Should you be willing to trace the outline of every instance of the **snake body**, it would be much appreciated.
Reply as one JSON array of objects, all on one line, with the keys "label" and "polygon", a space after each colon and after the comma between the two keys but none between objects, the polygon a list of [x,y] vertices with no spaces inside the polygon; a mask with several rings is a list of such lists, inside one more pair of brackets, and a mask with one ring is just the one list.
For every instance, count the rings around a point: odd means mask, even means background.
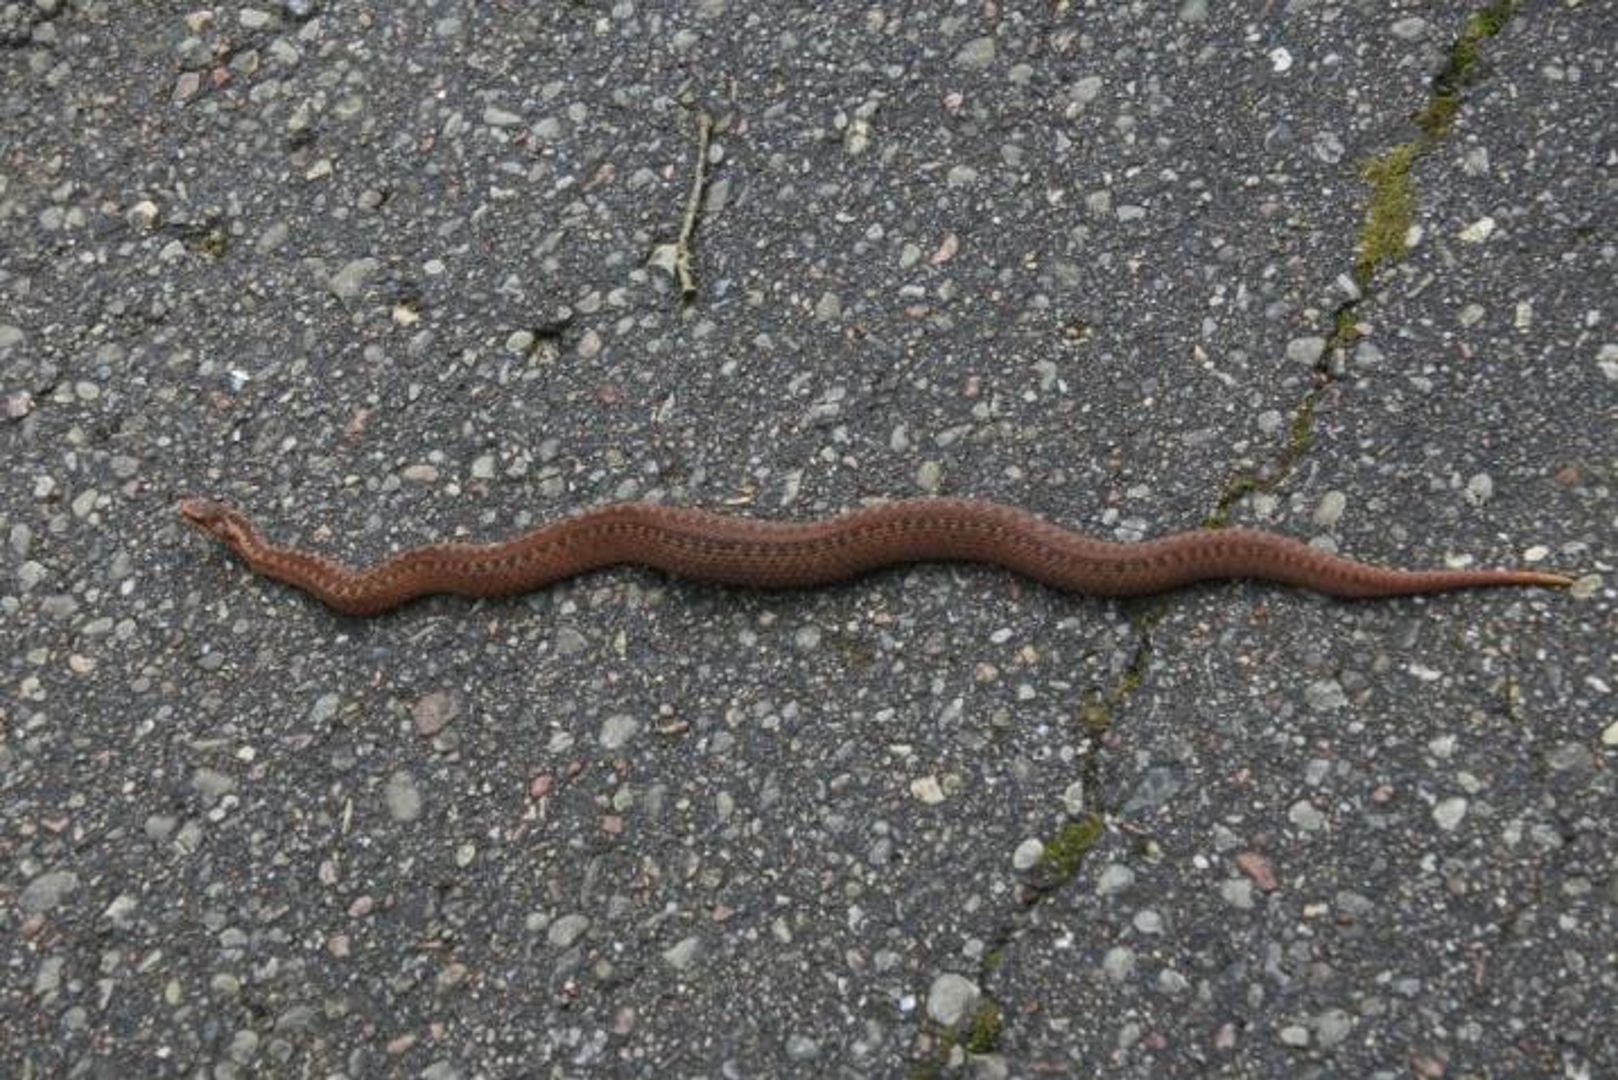
[{"label": "snake body", "polygon": [[256,573],[299,588],[342,614],[377,615],[431,593],[493,598],[526,592],[597,569],[622,565],[644,565],[679,577],[727,585],[764,588],[804,588],[849,580],[880,568],[918,562],[947,561],[993,564],[1061,590],[1106,597],[1153,594],[1208,579],[1260,579],[1343,598],[1377,598],[1492,586],[1567,587],[1572,579],[1553,573],[1518,570],[1399,570],[1363,564],[1274,533],[1244,529],[1199,530],[1128,545],[1094,539],[1009,506],[969,499],[918,499],[879,504],[826,519],[798,522],[764,521],[648,503],[619,503],[565,517],[498,544],[441,543],[410,549],[368,568],[355,569],[321,555],[267,542],[244,514],[210,499],[190,498],[178,504],[182,518],[224,543]]}]

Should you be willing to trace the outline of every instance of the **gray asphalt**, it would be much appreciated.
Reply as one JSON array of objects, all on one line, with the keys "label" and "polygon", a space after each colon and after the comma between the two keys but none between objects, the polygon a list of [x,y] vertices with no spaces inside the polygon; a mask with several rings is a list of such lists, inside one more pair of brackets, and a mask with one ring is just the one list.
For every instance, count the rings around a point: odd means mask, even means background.
[{"label": "gray asphalt", "polygon": [[[1618,331],[1614,325],[1618,14],[1609,3],[911,3],[225,3],[0,2],[0,855],[0,1074],[17,1077],[1106,1076],[1596,1077],[1618,1073],[1618,793]],[[492,539],[588,504],[636,498],[790,518],[926,492],[996,498],[1115,540],[1219,523],[1261,525],[1387,565],[1541,565],[1577,576],[1577,587],[1353,604],[1242,582],[1123,603],[1060,595],[983,567],[921,566],[814,593],[748,594],[615,570],[503,603],[434,598],[375,621],[347,620],[245,570],[175,517],[178,497],[206,493],[246,508],[269,534],[360,563],[430,539]],[[693,294],[669,271],[686,225]]]}]

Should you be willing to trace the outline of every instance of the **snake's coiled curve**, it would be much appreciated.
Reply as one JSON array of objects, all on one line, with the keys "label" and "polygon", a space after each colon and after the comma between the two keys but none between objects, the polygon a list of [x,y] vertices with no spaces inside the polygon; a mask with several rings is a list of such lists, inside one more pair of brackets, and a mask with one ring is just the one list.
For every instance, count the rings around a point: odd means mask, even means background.
[{"label": "snake's coiled curve", "polygon": [[507,541],[487,545],[444,543],[410,549],[369,568],[355,569],[318,554],[271,544],[237,511],[210,499],[188,498],[178,505],[184,519],[223,542],[255,572],[301,589],[339,612],[374,616],[431,593],[492,597],[527,592],[590,571],[618,565],[643,565],[683,578],[744,587],[801,588],[845,581],[880,568],[914,562],[963,561],[997,565],[1058,589],[1098,596],[1130,596],[1161,592],[1202,580],[1242,578],[1270,581],[1349,599],[1399,596],[1487,586],[1567,587],[1572,580],[1559,574],[1521,570],[1405,570],[1376,567],[1325,552],[1284,536],[1246,529],[1200,530],[1129,545],[1097,540],[1012,507],[969,499],[916,499],[881,504],[820,520],[797,522],[761,521],[657,504],[623,503],[593,509],[547,524]]}]

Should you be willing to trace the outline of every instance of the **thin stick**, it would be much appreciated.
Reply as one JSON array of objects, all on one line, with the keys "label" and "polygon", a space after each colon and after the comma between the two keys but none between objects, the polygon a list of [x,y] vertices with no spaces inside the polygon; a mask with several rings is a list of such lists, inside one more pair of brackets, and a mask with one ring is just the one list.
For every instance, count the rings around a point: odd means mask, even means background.
[{"label": "thin stick", "polygon": [[674,271],[683,296],[688,300],[695,295],[697,287],[691,267],[691,253],[690,242],[694,233],[701,206],[701,201],[706,182],[707,158],[714,122],[705,110],[697,109],[696,113],[698,122],[696,159],[690,191],[674,254]]}]

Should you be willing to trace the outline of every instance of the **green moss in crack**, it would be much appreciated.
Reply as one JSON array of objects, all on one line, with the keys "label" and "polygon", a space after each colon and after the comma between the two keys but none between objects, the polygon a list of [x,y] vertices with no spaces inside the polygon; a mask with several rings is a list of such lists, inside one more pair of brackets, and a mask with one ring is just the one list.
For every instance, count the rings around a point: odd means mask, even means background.
[{"label": "green moss in crack", "polygon": [[1476,79],[1483,43],[1499,33],[1520,7],[1520,0],[1497,0],[1486,8],[1470,16],[1461,34],[1452,45],[1445,66],[1433,80],[1434,96],[1417,115],[1416,122],[1429,142],[1438,140],[1447,132],[1459,110],[1461,90]]},{"label": "green moss in crack", "polygon": [[1303,400],[1293,418],[1284,466],[1288,474],[1313,444],[1313,426],[1314,414],[1318,396],[1316,392],[1311,392]]},{"label": "green moss in crack", "polygon": [[1151,630],[1162,614],[1158,612],[1144,615],[1132,621],[1137,638],[1137,646],[1120,678],[1113,696],[1113,704],[1121,704],[1137,691],[1145,681],[1145,675],[1150,663],[1152,653]]},{"label": "green moss in crack", "polygon": [[1004,1026],[1002,1012],[995,1003],[986,1000],[980,1003],[965,1034],[964,1049],[971,1054],[984,1054],[993,1053],[999,1046]]},{"label": "green moss in crack", "polygon": [[1497,35],[1521,7],[1521,0],[1498,0],[1474,16],[1469,22],[1469,29],[1480,39]]},{"label": "green moss in crack", "polygon": [[1470,17],[1462,33],[1453,46],[1445,69],[1438,77],[1438,89],[1442,92],[1462,86],[1475,77],[1482,43],[1500,33],[1519,8],[1521,0],[1498,0]]},{"label": "green moss in crack", "polygon": [[1360,301],[1356,299],[1345,303],[1334,312],[1334,325],[1333,334],[1328,343],[1328,351],[1333,348],[1344,348],[1357,342],[1363,335],[1356,317],[1356,310]]},{"label": "green moss in crack", "polygon": [[1248,495],[1263,489],[1264,485],[1257,477],[1250,475],[1243,475],[1232,478],[1221,495],[1215,510],[1202,522],[1205,529],[1220,529],[1228,526],[1231,509],[1243,498]]},{"label": "green moss in crack", "polygon": [[1361,174],[1371,188],[1365,221],[1360,237],[1354,278],[1362,291],[1367,291],[1378,268],[1403,257],[1407,250],[1407,235],[1414,221],[1415,198],[1410,173],[1420,150],[1418,142],[1407,142],[1366,163]]},{"label": "green moss in crack", "polygon": [[1416,116],[1416,123],[1428,141],[1437,141],[1447,132],[1459,110],[1460,100],[1458,93],[1439,93],[1431,99]]},{"label": "green moss in crack", "polygon": [[1104,824],[1099,815],[1091,814],[1078,821],[1065,825],[1046,846],[1040,861],[1062,881],[1069,880],[1076,874],[1085,856],[1100,840],[1104,831]]},{"label": "green moss in crack", "polygon": [[1112,715],[1100,692],[1093,690],[1086,692],[1078,711],[1077,718],[1081,726],[1088,732],[1095,734],[1103,734],[1112,727]]}]

